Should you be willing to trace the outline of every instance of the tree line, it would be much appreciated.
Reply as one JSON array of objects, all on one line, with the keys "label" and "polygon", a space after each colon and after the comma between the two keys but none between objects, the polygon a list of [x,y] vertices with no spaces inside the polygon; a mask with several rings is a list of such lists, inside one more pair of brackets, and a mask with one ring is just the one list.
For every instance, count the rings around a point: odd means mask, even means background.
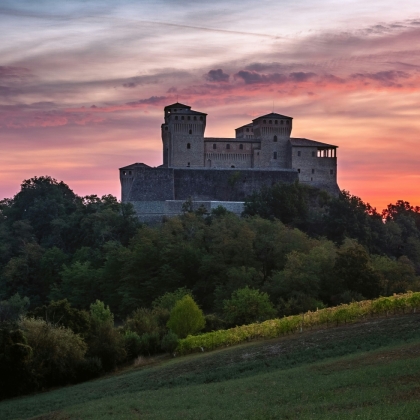
[{"label": "tree line", "polygon": [[[153,226],[140,224],[131,205],[118,202],[112,195],[78,197],[65,183],[46,176],[23,181],[20,191],[12,198],[0,201],[0,370],[9,368],[11,354],[19,354],[15,370],[27,373],[28,365],[36,373],[28,383],[32,390],[64,383],[66,379],[76,381],[99,374],[139,355],[172,350],[183,329],[169,321],[176,304],[190,296],[189,310],[194,312],[196,303],[205,313],[204,323],[198,319],[199,330],[209,331],[271,318],[285,316],[345,303],[419,289],[420,257],[420,208],[403,201],[391,204],[380,213],[359,198],[343,190],[338,197],[331,197],[322,191],[299,184],[277,184],[255,193],[246,200],[244,213],[241,218],[220,208],[208,213],[202,208],[195,211],[186,203],[183,214]],[[46,372],[39,371],[35,360],[44,360],[46,348],[61,348],[47,345],[36,347],[36,337],[45,337],[45,343],[60,342],[73,343],[75,347],[59,350],[64,354],[77,355],[70,376],[64,367]]]}]

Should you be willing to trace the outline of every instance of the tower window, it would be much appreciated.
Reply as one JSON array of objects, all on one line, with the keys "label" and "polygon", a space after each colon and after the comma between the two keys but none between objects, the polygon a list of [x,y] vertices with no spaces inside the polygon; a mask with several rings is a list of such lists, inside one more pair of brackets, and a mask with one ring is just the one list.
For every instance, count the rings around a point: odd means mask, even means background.
[{"label": "tower window", "polygon": [[297,156],[301,156],[301,151],[298,151],[297,154]]},{"label": "tower window", "polygon": [[189,134],[192,134],[192,129],[190,129],[189,132]]},{"label": "tower window", "polygon": [[181,116],[181,120],[184,120],[184,116]]},{"label": "tower window", "polygon": [[243,144],[240,144],[239,147],[240,150],[243,150]]},{"label": "tower window", "polygon": [[123,175],[127,175],[127,171],[123,171],[123,173],[122,171]]},{"label": "tower window", "polygon": [[196,115],[195,117],[194,115],[194,121],[198,120],[197,119]]},{"label": "tower window", "polygon": [[187,149],[191,149],[191,144],[189,143],[187,143]]},{"label": "tower window", "polygon": [[230,150],[228,149],[230,149],[230,144],[226,144],[226,149]]},{"label": "tower window", "polygon": [[165,127],[165,131],[168,131],[168,127],[166,125]]},{"label": "tower window", "polygon": [[289,125],[289,120],[286,120],[286,125]]},{"label": "tower window", "polygon": [[203,121],[203,117],[201,115],[200,117],[200,121]]},{"label": "tower window", "polygon": [[213,149],[217,149],[217,145],[215,144],[213,144]]},{"label": "tower window", "polygon": [[273,152],[273,159],[277,159],[277,152]]},{"label": "tower window", "polygon": [[312,174],[316,173],[315,172],[315,169],[312,169]]},{"label": "tower window", "polygon": [[273,139],[274,142],[277,142],[278,139],[276,135],[275,135]]},{"label": "tower window", "polygon": [[278,120],[275,120],[275,124],[278,124]]},{"label": "tower window", "polygon": [[269,120],[269,124],[272,124],[272,120]]},{"label": "tower window", "polygon": [[187,118],[187,120],[190,120],[191,119],[189,115]]}]

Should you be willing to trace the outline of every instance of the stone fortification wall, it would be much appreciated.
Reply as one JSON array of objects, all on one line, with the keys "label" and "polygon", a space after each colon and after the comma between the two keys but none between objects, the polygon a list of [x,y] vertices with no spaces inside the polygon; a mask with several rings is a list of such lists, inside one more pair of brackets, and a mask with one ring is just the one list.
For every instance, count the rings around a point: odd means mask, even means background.
[{"label": "stone fortification wall", "polygon": [[243,201],[245,197],[251,194],[255,191],[259,191],[264,186],[270,186],[279,182],[291,183],[298,179],[298,173],[294,170],[276,170],[278,171],[247,169],[249,170],[233,169],[214,169],[210,170],[202,169],[183,169],[179,168],[174,170],[174,180],[175,200],[185,200],[190,197],[195,201]]},{"label": "stone fortification wall", "polygon": [[[159,202],[169,200],[186,200],[191,197],[194,201],[244,201],[245,197],[260,189],[264,186],[270,186],[279,182],[291,183],[298,179],[298,174],[296,170],[263,170],[249,169],[245,170],[237,169],[214,169],[210,170],[190,168],[155,168],[139,166],[131,168],[129,176],[127,171],[122,170],[120,174],[123,202],[130,202],[138,201]],[[125,183],[126,177],[130,177],[130,183]]]}]

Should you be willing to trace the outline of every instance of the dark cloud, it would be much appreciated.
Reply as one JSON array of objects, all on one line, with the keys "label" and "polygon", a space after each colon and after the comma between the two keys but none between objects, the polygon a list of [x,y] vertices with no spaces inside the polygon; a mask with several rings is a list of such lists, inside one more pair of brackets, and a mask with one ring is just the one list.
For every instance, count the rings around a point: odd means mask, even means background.
[{"label": "dark cloud", "polygon": [[354,80],[369,81],[371,80],[387,86],[395,86],[400,79],[406,79],[410,77],[408,73],[401,71],[390,70],[388,71],[381,71],[374,73],[357,73],[350,75],[350,78]]},{"label": "dark cloud", "polygon": [[228,82],[230,77],[229,74],[224,73],[222,69],[217,69],[211,70],[207,73],[206,78],[207,80],[211,82]]},{"label": "dark cloud", "polygon": [[132,106],[145,105],[159,105],[168,100],[169,99],[165,96],[152,96],[152,97],[145,99],[141,99],[137,101],[132,102],[128,102],[126,105]]},{"label": "dark cloud", "polygon": [[127,83],[124,83],[122,86],[126,88],[134,88],[139,85],[136,84],[138,83],[131,82]]},{"label": "dark cloud", "polygon": [[167,92],[168,93],[175,93],[177,92],[177,88],[176,87],[172,87],[168,89]]},{"label": "dark cloud", "polygon": [[289,74],[289,79],[292,81],[299,82],[303,82],[307,81],[312,78],[316,76],[316,74],[312,72],[306,72],[308,73],[302,72],[293,72]]},{"label": "dark cloud", "polygon": [[277,73],[267,74],[263,74],[253,71],[241,70],[234,75],[235,78],[239,78],[243,80],[247,84],[281,84],[287,82],[288,78],[283,74]]}]

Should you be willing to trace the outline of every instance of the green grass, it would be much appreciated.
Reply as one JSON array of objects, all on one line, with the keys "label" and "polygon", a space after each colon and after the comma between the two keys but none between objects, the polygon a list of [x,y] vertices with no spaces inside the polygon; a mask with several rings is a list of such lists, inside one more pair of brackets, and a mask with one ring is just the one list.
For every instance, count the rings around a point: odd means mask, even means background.
[{"label": "green grass", "polygon": [[412,315],[386,319],[376,319],[367,323],[305,333],[300,335],[247,344],[213,352],[169,360],[157,366],[140,369],[94,381],[41,394],[0,403],[0,419],[31,418],[64,420],[69,419],[255,419],[420,419],[420,315]]}]

